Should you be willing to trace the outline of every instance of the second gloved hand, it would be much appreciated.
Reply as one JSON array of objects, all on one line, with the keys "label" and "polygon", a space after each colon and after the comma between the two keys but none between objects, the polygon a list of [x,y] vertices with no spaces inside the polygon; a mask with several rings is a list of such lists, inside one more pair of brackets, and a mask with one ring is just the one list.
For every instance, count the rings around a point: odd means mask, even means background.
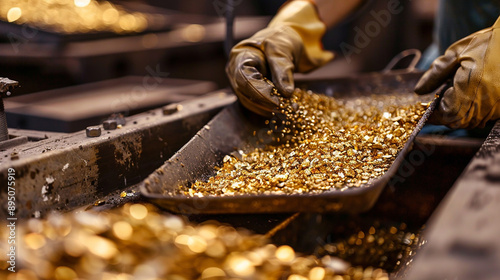
[{"label": "second gloved hand", "polygon": [[226,71],[232,87],[242,104],[251,111],[261,115],[268,116],[280,106],[278,98],[274,92],[276,88],[283,97],[290,97],[294,89],[293,73],[310,71],[322,65],[333,58],[333,54],[322,49],[321,40],[326,28],[319,18],[314,5],[307,1],[292,1],[285,5],[273,19],[268,27],[258,32],[250,38],[242,41],[231,50],[229,61],[226,67]]},{"label": "second gloved hand", "polygon": [[452,86],[446,90],[439,105],[429,120],[433,123],[446,125],[452,128],[467,128],[484,127],[487,121],[500,118],[500,18],[492,27],[479,31],[460,40],[451,45],[444,54],[435,60],[428,71],[422,77],[415,88],[415,92],[421,94],[429,93],[436,89],[448,79],[453,79]]}]

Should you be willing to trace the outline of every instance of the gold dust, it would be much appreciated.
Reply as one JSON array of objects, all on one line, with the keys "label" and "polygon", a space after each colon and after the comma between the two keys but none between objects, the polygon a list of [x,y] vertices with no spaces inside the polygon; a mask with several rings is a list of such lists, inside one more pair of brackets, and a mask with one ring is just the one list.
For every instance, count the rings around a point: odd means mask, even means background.
[{"label": "gold dust", "polygon": [[95,255],[104,259],[109,259],[118,253],[118,252],[114,243],[108,239],[98,236],[92,236],[87,239],[87,246],[89,251]]},{"label": "gold dust", "polygon": [[321,267],[315,267],[311,269],[309,273],[309,279],[312,280],[320,280],[324,279],[324,278],[326,274],[325,269]]},{"label": "gold dust", "polygon": [[308,280],[308,278],[300,275],[294,274],[290,275],[287,279],[288,280]]},{"label": "gold dust", "polygon": [[[406,231],[400,228],[406,228],[406,224],[402,224],[399,228],[392,226],[388,227],[378,225],[372,226],[367,230],[362,230],[336,242],[324,245],[322,249],[322,254],[337,257],[359,266],[365,267],[365,273],[378,277],[384,274],[382,269],[393,271],[400,265],[401,260],[406,259],[414,254],[413,248],[419,244],[419,235],[411,232]],[[378,267],[378,269],[374,269],[370,267]]]},{"label": "gold dust", "polygon": [[221,268],[215,267],[210,267],[203,270],[203,271],[201,275],[201,279],[206,279],[216,277],[224,277],[226,276],[225,272]]},{"label": "gold dust", "polygon": [[207,242],[202,238],[198,236],[191,236],[189,242],[187,245],[189,249],[195,253],[204,253],[207,248]]}]

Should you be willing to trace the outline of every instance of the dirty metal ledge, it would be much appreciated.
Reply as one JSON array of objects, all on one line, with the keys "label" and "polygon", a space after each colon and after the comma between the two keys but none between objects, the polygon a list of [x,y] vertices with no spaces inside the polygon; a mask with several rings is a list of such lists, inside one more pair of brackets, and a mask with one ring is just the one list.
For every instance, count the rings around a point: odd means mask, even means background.
[{"label": "dirty metal ledge", "polygon": [[102,134],[98,137],[87,137],[85,130],[30,143],[0,152],[0,202],[1,208],[0,217],[14,216],[8,210],[8,173],[15,173],[15,199],[16,209],[14,214],[16,218],[37,217],[42,216],[51,211],[67,211],[89,204],[110,193],[139,182],[157,168],[181,147],[219,111],[236,100],[234,96],[226,91],[221,91],[180,103],[183,109],[170,115],[164,115],[161,108],[126,118],[127,124],[121,128],[114,130],[104,130],[101,124]]},{"label": "dirty metal ledge", "polygon": [[498,216],[500,212],[500,121],[497,121],[485,142],[459,178],[431,218],[424,235],[426,242],[425,246],[416,258],[405,280],[464,279],[487,280],[499,279],[500,271],[500,240],[498,236],[500,229],[500,220]]}]

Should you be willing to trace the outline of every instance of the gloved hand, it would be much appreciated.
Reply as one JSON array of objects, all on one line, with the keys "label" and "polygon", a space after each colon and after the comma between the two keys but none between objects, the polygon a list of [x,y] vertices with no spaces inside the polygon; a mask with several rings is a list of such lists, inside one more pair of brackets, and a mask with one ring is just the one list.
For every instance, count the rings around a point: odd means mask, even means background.
[{"label": "gloved hand", "polygon": [[278,111],[279,101],[275,91],[285,97],[290,97],[294,89],[293,72],[305,72],[315,69],[333,58],[333,53],[322,50],[321,39],[327,27],[319,19],[315,6],[310,1],[291,1],[282,8],[266,28],[258,32],[250,38],[242,41],[231,50],[229,61],[226,67],[226,71],[232,87],[242,104],[250,110],[261,115],[270,116],[272,111]]},{"label": "gloved hand", "polygon": [[434,61],[430,68],[422,77],[417,84],[415,92],[421,94],[429,93],[436,89],[448,79],[453,78],[453,85],[446,90],[439,105],[429,120],[431,123],[447,125],[452,128],[466,128],[483,127],[487,121],[500,118],[500,29],[500,17],[492,27],[474,33],[452,44],[445,53]]}]

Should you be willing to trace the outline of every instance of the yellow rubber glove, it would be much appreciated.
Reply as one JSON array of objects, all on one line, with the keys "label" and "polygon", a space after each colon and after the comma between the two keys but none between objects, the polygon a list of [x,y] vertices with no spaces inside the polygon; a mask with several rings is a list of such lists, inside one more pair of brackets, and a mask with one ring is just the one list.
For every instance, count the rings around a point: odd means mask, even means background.
[{"label": "yellow rubber glove", "polygon": [[439,105],[430,119],[431,123],[447,125],[452,128],[467,128],[484,127],[487,121],[500,118],[500,29],[500,17],[492,27],[476,32],[456,42],[448,48],[444,55],[436,59],[417,84],[415,92],[421,94],[429,93],[436,89],[448,79],[453,78],[452,86],[446,90]]},{"label": "yellow rubber glove", "polygon": [[242,41],[231,50],[229,61],[226,67],[226,71],[232,87],[242,104],[250,110],[258,114],[268,116],[279,107],[278,99],[275,93],[276,88],[281,96],[290,97],[294,89],[293,72],[306,72],[317,68],[333,58],[333,54],[322,49],[321,39],[327,27],[319,18],[315,7],[310,1],[291,1],[282,8],[266,28],[258,32],[250,38]]}]

